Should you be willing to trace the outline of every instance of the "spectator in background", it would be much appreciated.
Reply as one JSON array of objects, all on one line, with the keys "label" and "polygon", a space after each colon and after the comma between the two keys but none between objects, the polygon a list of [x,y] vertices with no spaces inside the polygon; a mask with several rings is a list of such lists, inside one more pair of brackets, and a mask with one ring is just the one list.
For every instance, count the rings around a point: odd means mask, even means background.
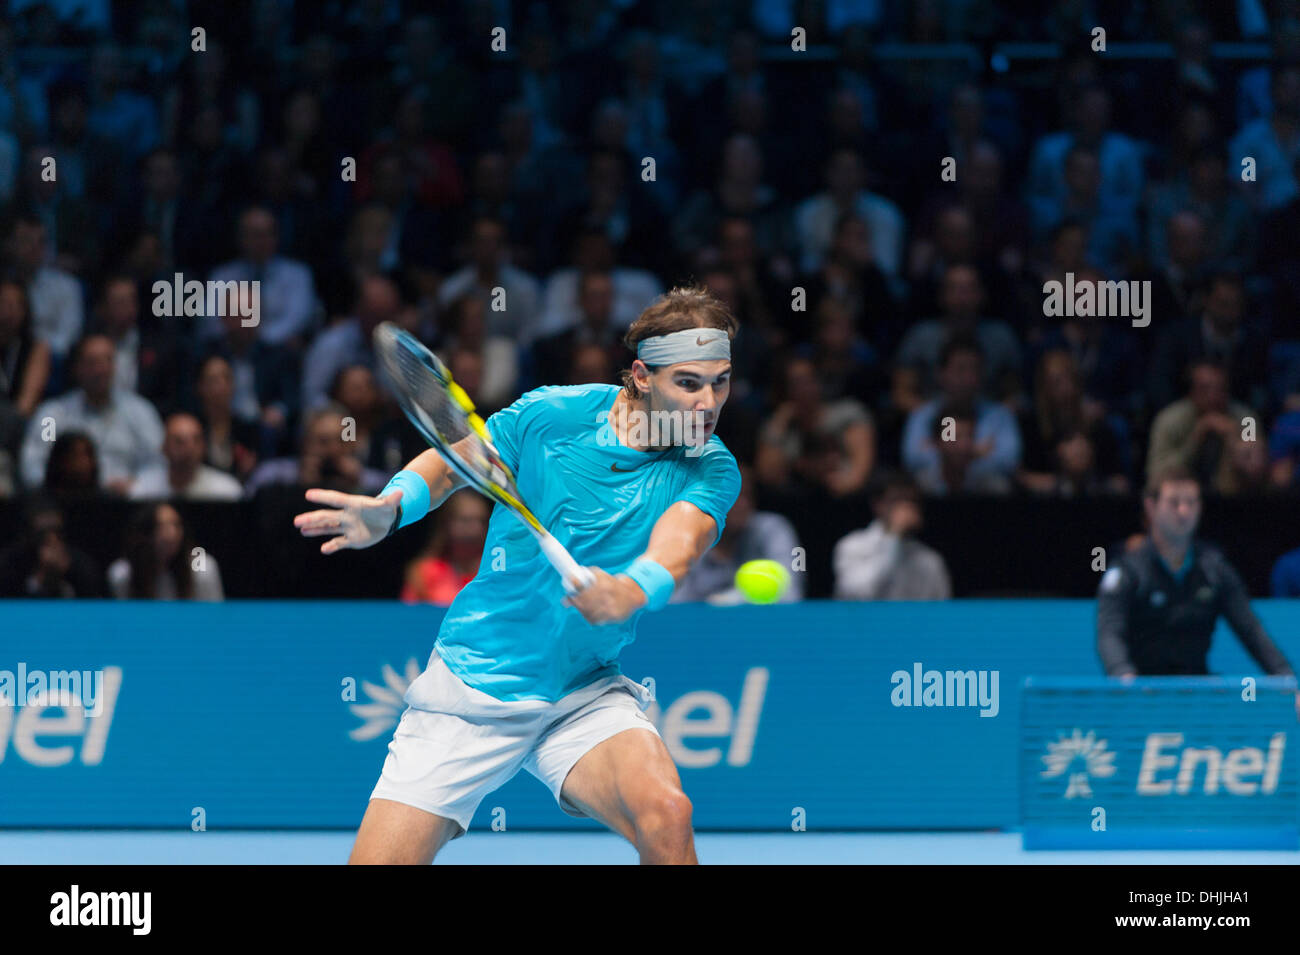
[{"label": "spectator in background", "polygon": [[775,490],[817,489],[834,497],[843,497],[860,492],[865,487],[874,466],[875,456],[874,425],[869,411],[860,403],[849,398],[829,402],[824,399],[815,366],[806,359],[795,358],[787,364],[782,400],[761,431],[755,471],[759,481]]},{"label": "spectator in background", "polygon": [[[231,377],[230,413],[237,419],[259,423],[261,434],[260,442],[250,447],[261,456],[275,453],[286,437],[288,429],[297,417],[300,402],[299,363],[286,347],[271,345],[259,336],[257,326],[245,326],[234,308],[229,308],[221,321],[222,337],[209,343],[201,365],[215,357],[222,359],[230,367]],[[215,420],[204,423],[211,428],[218,426]],[[198,404],[202,406],[206,401],[198,395]],[[206,407],[199,407],[199,411],[206,413]],[[225,469],[220,463],[212,462],[216,466]]]},{"label": "spectator in background", "polygon": [[[346,421],[345,440],[355,448],[355,453],[368,467],[381,471],[399,471],[402,463],[414,457],[424,448],[419,438],[404,417],[389,415],[390,406],[381,392],[373,371],[364,365],[351,365],[341,370],[336,377],[330,392],[330,399],[350,421]],[[394,459],[400,459],[395,467],[391,465]],[[483,408],[476,400],[476,407]]]},{"label": "spectator in background", "polygon": [[[540,298],[539,283],[530,275],[508,263],[507,238],[503,222],[489,217],[481,217],[472,224],[470,238],[470,262],[447,277],[439,286],[437,302],[440,309],[444,309],[454,300],[470,293],[483,300],[488,309],[488,334],[508,337],[527,347],[535,336]],[[498,300],[494,290],[501,288],[505,295]]]},{"label": "spectator in background", "polygon": [[1167,406],[1157,414],[1152,424],[1146,472],[1151,475],[1173,466],[1187,468],[1198,482],[1220,494],[1233,494],[1237,489],[1237,479],[1232,466],[1232,445],[1242,436],[1246,418],[1254,418],[1259,428],[1258,418],[1249,407],[1230,398],[1227,369],[1211,360],[1202,358],[1189,367],[1190,388],[1187,396]]},{"label": "spectator in background", "polygon": [[54,442],[50,452],[43,487],[46,492],[61,497],[65,495],[90,496],[98,494],[100,488],[98,459],[94,443],[85,433],[76,431],[63,431]]},{"label": "spectator in background", "polygon": [[1147,242],[1149,257],[1157,268],[1168,266],[1169,254],[1166,228],[1171,216],[1186,208],[1197,213],[1207,225],[1211,243],[1210,258],[1218,268],[1245,270],[1253,264],[1255,235],[1253,215],[1245,201],[1231,191],[1225,153],[1222,147],[1207,146],[1196,152],[1186,177],[1153,188],[1148,205],[1148,225]]},{"label": "spectator in background", "polygon": [[219,566],[214,556],[194,545],[177,510],[169,504],[158,502],[144,505],[134,513],[127,527],[124,555],[109,565],[107,576],[110,593],[117,599],[223,601],[224,593]]},{"label": "spectator in background", "polygon": [[[741,489],[727,516],[722,534],[716,545],[697,562],[678,585],[670,599],[671,603],[705,602],[724,606],[744,603],[746,599],[735,586],[735,575],[741,565],[753,560],[773,560],[785,567],[791,567],[799,544],[794,528],[787,518],[776,513],[756,511],[755,471],[747,465],[740,465]],[[804,589],[802,572],[794,572],[780,602],[790,603],[802,600]]]},{"label": "spectator in background", "polygon": [[474,490],[464,489],[453,494],[439,509],[434,529],[425,550],[407,566],[401,597],[404,603],[427,603],[440,606],[449,606],[457,594],[479,571],[492,505]]},{"label": "spectator in background", "polygon": [[1271,481],[1276,487],[1286,489],[1295,488],[1300,474],[1300,407],[1293,407],[1275,420],[1269,439],[1270,469]]},{"label": "spectator in background", "polygon": [[[999,493],[1008,489],[1022,454],[1021,438],[1014,416],[1004,405],[985,399],[979,394],[983,373],[982,350],[974,338],[959,336],[951,339],[944,345],[940,357],[938,379],[939,395],[918,407],[908,417],[903,436],[902,455],[903,465],[924,489],[938,493],[953,489]],[[967,436],[960,427],[962,441],[943,439],[945,407],[958,425],[964,420],[973,422],[973,433]],[[945,470],[964,474],[962,484],[952,488],[944,478]]]},{"label": "spectator in background", "polygon": [[397,321],[404,305],[396,282],[384,275],[377,274],[368,277],[362,283],[353,316],[337,321],[317,336],[304,356],[301,404],[304,411],[314,410],[328,401],[328,393],[335,376],[343,369],[354,364],[374,367],[372,336],[375,329],[385,321]]},{"label": "spectator in background", "polygon": [[507,405],[519,395],[519,349],[514,341],[503,336],[487,336],[486,307],[481,299],[471,294],[451,302],[441,321],[444,334],[442,351],[446,354],[459,351],[465,351],[478,355],[482,366],[481,404],[480,413],[487,415]]},{"label": "spectator in background", "polygon": [[[270,209],[253,205],[239,216],[237,232],[239,259],[214,268],[208,279],[214,282],[260,282],[260,313],[257,328],[259,338],[271,345],[284,346],[295,352],[300,350],[314,320],[316,307],[313,279],[310,269],[302,263],[279,256],[278,224]],[[222,330],[218,317],[210,317],[202,326],[202,334],[209,339],[218,337]]]},{"label": "spectator in background", "polygon": [[[20,426],[33,412],[44,393],[50,374],[51,355],[49,345],[35,337],[31,313],[26,290],[22,283],[11,279],[0,279],[0,409],[7,407],[9,412],[18,418]],[[0,435],[7,430],[0,424]],[[0,437],[0,444],[10,443]],[[0,410],[0,418],[6,413]]]},{"label": "spectator in background", "polygon": [[1102,85],[1094,83],[1081,87],[1072,98],[1073,114],[1070,119],[1070,129],[1042,137],[1034,146],[1029,168],[1029,200],[1035,220],[1041,223],[1059,221],[1070,187],[1067,181],[1067,155],[1079,147],[1093,154],[1097,163],[1097,194],[1103,210],[1131,216],[1140,204],[1143,187],[1143,146],[1128,136],[1111,129],[1111,96]]},{"label": "spectator in background", "polygon": [[[83,430],[96,444],[104,490],[125,495],[141,471],[157,461],[163,437],[162,423],[152,404],[137,394],[114,387],[115,354],[112,342],[103,335],[89,335],[79,343],[71,359],[78,388],[62,396],[44,401],[35,411],[28,425],[20,456],[21,477],[28,487],[37,487],[43,482],[52,440],[65,430]],[[45,422],[47,418],[53,420],[55,430],[52,438]]]},{"label": "spectator in background", "polygon": [[[98,267],[100,250],[98,230],[94,227],[93,213],[86,200],[73,195],[65,187],[63,174],[52,180],[49,175],[52,169],[59,173],[72,174],[58,166],[50,167],[46,161],[55,157],[56,149],[51,143],[35,143],[25,151],[22,177],[14,203],[24,216],[44,224],[45,263],[74,276],[92,272]],[[104,159],[105,167],[113,162],[110,155]]]},{"label": "spectator in background", "polygon": [[1272,113],[1249,122],[1240,129],[1229,145],[1228,154],[1229,168],[1239,170],[1241,157],[1252,157],[1255,161],[1255,181],[1242,183],[1241,190],[1254,209],[1265,214],[1282,207],[1299,193],[1294,173],[1295,162],[1300,159],[1300,66],[1285,63],[1273,73],[1270,89]]},{"label": "spectator in background", "polygon": [[983,386],[988,392],[999,396],[1018,393],[1021,386],[1021,347],[1015,333],[1006,322],[981,317],[986,297],[979,273],[972,265],[953,265],[946,270],[943,276],[940,294],[941,317],[920,322],[914,325],[904,338],[895,357],[895,364],[917,368],[923,393],[932,395],[936,390],[938,374],[945,343],[957,337],[974,336],[980,345],[983,370],[986,374]]},{"label": "spectator in background", "polygon": [[114,142],[119,151],[133,159],[153,148],[159,141],[160,127],[157,107],[151,99],[127,89],[122,50],[115,43],[106,41],[97,45],[91,53],[89,98],[90,108],[88,124],[91,132]]},{"label": "spectator in background", "polygon": [[882,274],[890,279],[897,279],[901,272],[904,244],[905,222],[903,214],[893,202],[865,189],[865,168],[860,152],[851,148],[838,148],[832,152],[825,165],[826,189],[799,204],[794,213],[794,226],[799,248],[799,267],[804,272],[817,272],[831,249],[834,233],[842,216],[852,213],[866,223],[871,242],[872,261]]},{"label": "spectator in background", "polygon": [[608,351],[611,361],[620,368],[632,358],[622,343],[623,329],[616,326],[612,320],[613,300],[613,282],[609,272],[587,272],[580,277],[579,305],[581,316],[580,324],[568,330],[537,340],[533,347],[537,384],[561,384],[570,378],[576,348],[582,345],[593,345]]},{"label": "spectator in background", "polygon": [[226,501],[239,500],[243,488],[233,476],[202,463],[206,447],[202,425],[195,416],[183,412],[168,415],[162,449],[165,465],[157,465],[143,470],[131,488],[130,498],[142,500],[176,497],[191,500]]},{"label": "spectator in background", "polygon": [[816,333],[813,342],[796,349],[796,354],[813,362],[826,400],[831,401],[849,397],[868,406],[881,387],[881,376],[875,349],[856,333],[850,310],[844,303],[832,297],[821,299],[816,311]]},{"label": "spectator in background", "polygon": [[1140,245],[1136,207],[1126,203],[1108,203],[1103,199],[1100,159],[1095,150],[1077,144],[1066,153],[1064,164],[1065,193],[1059,203],[1041,203],[1035,208],[1034,227],[1040,239],[1046,237],[1061,223],[1068,220],[1079,222],[1086,228],[1088,236],[1087,250],[1089,262],[1108,274],[1123,274]]},{"label": "spectator in background", "polygon": [[183,344],[174,328],[174,320],[154,318],[141,322],[138,288],[134,280],[127,275],[114,275],[104,281],[91,330],[105,335],[113,342],[115,351],[115,387],[139,394],[161,410],[168,410],[181,396],[181,383],[187,372],[187,362]]},{"label": "spectator in background", "polygon": [[952,597],[950,577],[942,556],[915,538],[923,525],[921,490],[914,481],[902,474],[882,474],[874,484],[872,501],[875,518],[866,528],[849,533],[835,544],[833,555],[835,579],[834,598],[840,600],[945,600]]},{"label": "spectator in background", "polygon": [[1022,486],[1035,493],[1065,495],[1127,492],[1129,485],[1123,470],[1123,459],[1118,437],[1103,417],[1101,408],[1084,396],[1078,367],[1067,351],[1046,351],[1039,360],[1035,382],[1033,409],[1021,415],[1020,426],[1024,451],[1017,479]]},{"label": "spectator in background", "polygon": [[579,300],[579,280],[586,272],[608,272],[613,282],[612,322],[622,331],[627,329],[640,313],[664,291],[659,279],[649,271],[617,265],[611,241],[601,228],[590,227],[579,230],[573,241],[572,264],[551,273],[545,284],[536,330],[537,337],[554,335],[575,327],[582,321]]},{"label": "spectator in background", "polygon": [[36,339],[48,345],[58,366],[82,333],[84,318],[81,288],[76,279],[66,272],[47,264],[46,229],[40,219],[21,217],[15,220],[9,235],[8,257],[17,278],[25,284],[33,318],[33,333]]},{"label": "spectator in background", "polygon": [[[804,276],[800,283],[807,290],[808,302],[814,304],[830,296],[844,303],[849,309],[855,327],[880,347],[892,347],[897,336],[898,306],[890,290],[889,281],[873,260],[873,242],[866,220],[854,213],[843,215],[834,225],[831,245],[816,272]],[[786,340],[797,343],[807,341],[809,331],[802,314],[781,308],[784,315]],[[786,298],[789,293],[781,292],[779,298]],[[774,292],[773,303],[779,300]]]},{"label": "spectator in background", "polygon": [[576,346],[570,365],[569,376],[563,384],[617,383],[619,365],[611,360],[609,350],[597,345],[588,344]]},{"label": "spectator in background", "polygon": [[66,537],[64,516],[58,506],[47,499],[36,498],[25,509],[23,530],[16,542],[0,553],[0,597],[11,598],[26,597],[43,599],[64,598],[97,598],[105,596],[104,580],[100,566],[83,551],[70,545]]},{"label": "spectator in background", "polygon": [[1150,393],[1156,407],[1163,407],[1177,399],[1181,371],[1197,360],[1208,359],[1224,366],[1234,387],[1233,398],[1252,407],[1267,409],[1271,403],[1268,392],[1269,362],[1267,337],[1246,320],[1246,291],[1241,277],[1233,273],[1219,272],[1210,280],[1199,315],[1167,323],[1157,342],[1150,366]]},{"label": "spectator in background", "polygon": [[252,473],[245,486],[246,497],[253,497],[265,486],[276,484],[326,488],[352,494],[377,494],[388,481],[388,474],[365,467],[356,452],[354,444],[343,439],[343,413],[337,406],[327,405],[307,415],[299,457],[276,458],[260,464]]},{"label": "spectator in background", "polygon": [[200,365],[195,388],[196,415],[207,437],[202,463],[243,481],[255,467],[263,444],[258,419],[238,414],[234,409],[235,377],[231,364],[219,354],[212,354]]},{"label": "spectator in background", "polygon": [[147,153],[137,162],[141,185],[120,197],[112,216],[114,236],[112,247],[129,246],[142,232],[156,237],[158,270],[170,279],[177,267],[206,269],[214,252],[207,230],[212,224],[204,222],[194,201],[187,195],[182,195],[181,169],[176,153],[170,149],[158,148]]}]

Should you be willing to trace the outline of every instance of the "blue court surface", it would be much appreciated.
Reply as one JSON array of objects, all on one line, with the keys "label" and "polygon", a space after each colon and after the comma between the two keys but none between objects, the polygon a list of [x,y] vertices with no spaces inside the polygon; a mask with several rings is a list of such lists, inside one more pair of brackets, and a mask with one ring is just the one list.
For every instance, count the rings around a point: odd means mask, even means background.
[{"label": "blue court surface", "polygon": [[[697,855],[703,864],[1066,864],[1071,865],[1162,864],[1294,864],[1300,861],[1300,853],[1292,851],[1023,851],[1019,833],[696,833]],[[217,832],[0,830],[0,861],[7,864],[335,864],[345,861],[353,840],[352,832]],[[443,849],[437,864],[635,864],[638,858],[630,845],[611,833],[500,832],[472,831]]]}]

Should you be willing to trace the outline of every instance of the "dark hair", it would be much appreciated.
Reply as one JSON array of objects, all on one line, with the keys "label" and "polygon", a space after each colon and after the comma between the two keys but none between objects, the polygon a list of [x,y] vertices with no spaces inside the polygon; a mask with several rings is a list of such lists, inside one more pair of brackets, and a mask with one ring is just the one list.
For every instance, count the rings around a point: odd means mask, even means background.
[{"label": "dark hair", "polygon": [[[79,431],[66,431],[57,437],[51,449],[47,463],[43,487],[50,492],[71,491],[84,491],[92,493],[98,491],[99,475],[99,465],[97,452],[93,441],[86,433]],[[90,447],[93,466],[91,482],[88,487],[69,485],[65,473],[68,461],[75,449],[80,446]]]},{"label": "dark hair", "polygon": [[178,599],[191,599],[194,591],[194,577],[190,562],[190,554],[193,544],[181,516],[181,540],[176,553],[165,566],[160,566],[156,554],[154,540],[157,524],[157,515],[161,508],[168,507],[178,511],[174,505],[164,501],[148,503],[136,511],[129,521],[126,534],[125,556],[130,567],[129,596],[135,599],[154,599],[157,595],[156,589],[159,572],[165,572],[173,578]]},{"label": "dark hair", "polygon": [[1162,468],[1150,474],[1144,492],[1144,497],[1151,500],[1158,500],[1165,484],[1172,483],[1195,483],[1200,490],[1200,483],[1191,470],[1182,465],[1174,464]]},{"label": "dark hair", "polygon": [[[717,328],[725,331],[730,339],[734,339],[738,329],[738,322],[722,302],[702,286],[683,286],[674,288],[657,299],[641,313],[628,329],[624,337],[624,345],[635,355],[639,343],[643,340],[691,328]],[[641,397],[636,387],[630,370],[624,370],[621,375],[625,396],[634,400]]]},{"label": "dark hair", "polygon": [[921,497],[921,490],[916,481],[907,472],[881,468],[873,478],[868,491],[870,499],[873,503],[877,503],[889,495],[901,492],[916,498]]}]

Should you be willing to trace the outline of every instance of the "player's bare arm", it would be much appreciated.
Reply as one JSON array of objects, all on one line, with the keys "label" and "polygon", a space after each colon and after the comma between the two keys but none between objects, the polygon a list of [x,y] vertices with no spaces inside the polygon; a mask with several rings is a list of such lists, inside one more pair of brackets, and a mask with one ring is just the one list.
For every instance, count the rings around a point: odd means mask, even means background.
[{"label": "player's bare arm", "polygon": [[[382,497],[349,494],[322,488],[311,488],[305,494],[307,501],[328,507],[296,515],[293,523],[305,537],[330,536],[321,546],[322,554],[331,554],[343,549],[359,549],[369,547],[386,537],[393,523],[403,491],[395,490]],[[465,482],[435,450],[430,449],[415,457],[405,468],[421,475],[429,486],[431,510],[439,505]]]},{"label": "player's bare arm", "polygon": [[[642,557],[660,564],[672,575],[674,584],[679,584],[691,567],[712,545],[717,535],[717,527],[713,518],[689,502],[680,501],[668,508],[654,525],[648,546]],[[576,607],[588,622],[595,624],[623,622],[648,602],[647,593],[627,574],[611,575],[597,567],[591,567],[596,579],[593,584],[565,600],[566,605]]]}]

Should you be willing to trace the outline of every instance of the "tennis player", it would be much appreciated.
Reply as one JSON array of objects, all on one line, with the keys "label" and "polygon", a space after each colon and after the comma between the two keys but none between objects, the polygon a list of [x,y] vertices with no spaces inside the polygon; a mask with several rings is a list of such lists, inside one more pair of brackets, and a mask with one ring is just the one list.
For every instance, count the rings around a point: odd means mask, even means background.
[{"label": "tennis player", "polygon": [[[645,710],[652,701],[649,689],[619,673],[618,654],[633,638],[640,613],[663,607],[692,564],[717,542],[741,484],[737,464],[713,431],[730,389],[730,344],[738,325],[723,305],[702,289],[678,288],[659,298],[632,323],[624,339],[637,356],[621,385],[546,386],[527,393],[486,421],[494,444],[515,474],[521,496],[543,524],[596,579],[571,596],[527,529],[501,506],[494,506],[480,568],[447,609],[426,670],[409,686],[404,710],[354,844],[350,863],[430,863],[445,842],[463,835],[482,799],[525,769],[547,785],[566,814],[595,818],[633,843],[643,863],[696,863],[689,803],[672,758]],[[377,498],[311,488],[306,499],[329,507],[296,516],[295,524],[305,536],[328,536],[321,553],[370,546],[436,507],[465,482],[431,449],[414,458]],[[655,428],[655,421],[694,421],[699,427]]]}]

